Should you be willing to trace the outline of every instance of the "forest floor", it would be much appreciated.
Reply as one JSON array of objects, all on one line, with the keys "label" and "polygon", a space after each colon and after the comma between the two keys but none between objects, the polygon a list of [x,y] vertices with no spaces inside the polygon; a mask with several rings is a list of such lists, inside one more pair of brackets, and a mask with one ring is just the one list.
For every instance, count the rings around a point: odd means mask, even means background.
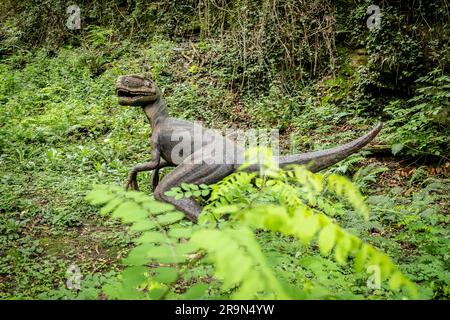
[{"label": "forest floor", "polygon": [[[282,146],[289,152],[288,137],[296,137],[297,150],[317,150],[347,142],[365,132],[379,120],[352,115],[318,96],[286,96],[275,86],[263,95],[247,96],[232,90],[218,67],[211,63],[221,51],[214,45],[201,42],[191,47],[158,39],[144,47],[109,43],[78,48],[65,47],[52,54],[42,51],[18,53],[0,60],[0,298],[65,298],[98,299],[101,285],[121,269],[120,261],[132,244],[132,238],[119,223],[100,217],[97,209],[86,202],[85,195],[96,183],[123,185],[129,168],[150,158],[149,138],[151,130],[140,110],[118,106],[114,93],[115,78],[122,74],[149,72],[163,89],[172,116],[200,121],[215,128],[236,127],[282,128]],[[450,168],[448,161],[429,163],[420,160],[396,157],[384,152],[381,156],[363,150],[328,170],[346,175],[363,191],[371,210],[370,221],[363,221],[350,214],[333,217],[344,227],[387,253],[407,276],[419,285],[421,298],[450,298],[448,180]],[[263,233],[260,240],[267,243],[266,250],[278,252],[273,260],[274,268],[294,279],[307,276],[314,283],[314,272],[329,272],[330,283],[316,284],[318,297],[325,291],[336,295],[350,288],[356,298],[382,299],[392,297],[387,289],[368,290],[365,281],[320,258],[298,260],[300,246],[282,238],[271,238]],[[80,268],[83,278],[81,291],[72,291],[66,288],[67,272],[72,265]],[[144,173],[138,177],[143,190],[149,192],[150,174]],[[385,145],[382,134],[374,144]]]}]

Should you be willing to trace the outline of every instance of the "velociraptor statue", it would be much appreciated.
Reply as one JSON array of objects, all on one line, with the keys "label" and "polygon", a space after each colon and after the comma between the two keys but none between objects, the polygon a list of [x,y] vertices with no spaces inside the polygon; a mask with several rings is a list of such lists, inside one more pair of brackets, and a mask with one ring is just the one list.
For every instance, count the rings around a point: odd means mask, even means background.
[{"label": "velociraptor statue", "polygon": [[[159,89],[152,80],[138,75],[128,75],[119,77],[116,83],[116,92],[120,105],[142,107],[152,127],[151,145],[152,149],[152,158],[151,162],[138,165],[132,168],[128,176],[127,187],[138,191],[138,186],[136,178],[138,172],[154,170],[152,185],[155,198],[162,201],[173,204],[177,209],[185,213],[186,217],[195,223],[201,211],[200,205],[192,198],[178,199],[165,195],[166,191],[183,183],[196,184],[213,184],[236,171],[240,164],[236,160],[236,156],[241,157],[245,151],[243,147],[227,137],[220,135],[216,131],[203,128],[195,123],[169,117],[165,102]],[[316,172],[334,164],[360,149],[372,140],[382,128],[381,122],[365,135],[346,144],[326,150],[278,157],[280,168],[290,164],[301,164],[308,165],[309,170]],[[205,149],[214,149],[218,145],[233,145],[232,152],[225,151],[223,155],[224,161],[217,162],[213,155],[204,154]],[[188,138],[191,153],[178,150],[180,142],[173,137]],[[175,170],[167,174],[159,184],[158,169],[175,165]],[[193,134],[199,127],[207,132],[207,140],[204,135]],[[247,170],[259,171],[259,165],[252,165]],[[192,160],[197,158],[202,158],[201,163]]]}]

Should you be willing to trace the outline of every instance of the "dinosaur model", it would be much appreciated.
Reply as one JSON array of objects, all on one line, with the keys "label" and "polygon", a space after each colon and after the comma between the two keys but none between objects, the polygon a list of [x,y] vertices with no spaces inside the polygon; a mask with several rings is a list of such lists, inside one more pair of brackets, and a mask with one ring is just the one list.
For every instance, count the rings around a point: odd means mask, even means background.
[{"label": "dinosaur model", "polygon": [[[130,170],[127,181],[127,187],[138,191],[137,176],[139,172],[153,170],[152,186],[155,199],[173,204],[178,210],[182,211],[189,220],[196,222],[202,207],[192,198],[176,199],[164,194],[169,190],[183,183],[194,184],[213,184],[236,171],[240,165],[236,159],[243,156],[245,149],[230,138],[222,135],[213,130],[201,127],[196,123],[169,117],[166,104],[159,89],[154,81],[139,75],[125,75],[118,78],[116,84],[116,93],[120,105],[141,107],[150,122],[152,129],[151,143],[152,151],[152,158],[150,162],[137,165]],[[299,164],[308,165],[308,169],[315,173],[336,163],[357,151],[370,142],[382,128],[381,122],[365,135],[346,144],[325,150],[292,155],[281,156],[277,158],[280,168],[290,164]],[[219,149],[224,145],[230,146],[234,148],[226,148],[221,162],[217,158],[204,150]],[[176,167],[159,182],[159,169],[170,166]],[[180,138],[188,141],[189,147],[179,150]],[[251,171],[258,171],[260,167],[256,163],[245,170]],[[195,134],[198,129],[206,130],[206,136]]]}]

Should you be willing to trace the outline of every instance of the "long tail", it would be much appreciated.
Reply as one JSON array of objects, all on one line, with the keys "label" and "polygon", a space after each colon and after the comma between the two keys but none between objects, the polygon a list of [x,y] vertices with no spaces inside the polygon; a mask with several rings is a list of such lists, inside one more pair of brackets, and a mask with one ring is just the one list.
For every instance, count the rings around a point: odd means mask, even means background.
[{"label": "long tail", "polygon": [[[382,127],[382,123],[379,123],[367,134],[346,144],[336,147],[324,150],[293,155],[281,156],[278,159],[279,166],[282,168],[291,164],[296,164],[305,165],[311,172],[316,172],[326,168],[340,161],[359,150],[373,140],[380,131]],[[245,171],[258,171],[260,167],[258,164],[254,164],[245,169]]]},{"label": "long tail", "polygon": [[382,123],[379,123],[367,134],[344,145],[324,150],[293,155],[281,156],[279,159],[280,168],[290,164],[302,164],[307,165],[308,169],[313,172],[316,172],[326,168],[340,161],[359,150],[373,140],[380,131],[382,127]]}]

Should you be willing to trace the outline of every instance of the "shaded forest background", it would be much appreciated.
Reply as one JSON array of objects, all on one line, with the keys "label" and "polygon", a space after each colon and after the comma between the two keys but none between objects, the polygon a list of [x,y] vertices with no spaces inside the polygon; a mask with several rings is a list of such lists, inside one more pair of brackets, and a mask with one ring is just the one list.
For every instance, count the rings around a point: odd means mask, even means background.
[{"label": "shaded forest background", "polygon": [[[293,96],[313,84],[329,81],[316,94],[323,94],[325,99],[331,99],[350,112],[377,117],[391,124],[402,131],[392,134],[393,144],[409,146],[404,151],[414,155],[443,155],[443,150],[448,146],[442,137],[429,138],[432,132],[447,132],[448,108],[440,106],[426,94],[448,84],[445,78],[438,78],[449,71],[449,6],[446,0],[418,1],[230,1],[78,1],[81,11],[81,30],[71,30],[66,27],[68,2],[51,0],[45,1],[6,1],[2,3],[1,55],[26,51],[43,46],[51,57],[61,46],[83,46],[87,41],[98,47],[86,58],[94,75],[100,75],[108,66],[108,62],[128,50],[123,43],[145,43],[162,36],[185,45],[204,39],[220,45],[219,51],[208,57],[193,56],[186,59],[194,59],[201,66],[208,64],[209,68],[220,68],[220,82],[235,94],[265,95],[273,85],[287,95]],[[373,15],[366,10],[373,4],[380,6],[382,13],[380,29],[370,30],[365,23]],[[417,121],[416,126],[402,122],[396,109],[412,109],[421,102],[428,104],[420,110],[405,111]],[[141,71],[151,74],[153,66],[144,60]],[[121,50],[115,51],[119,43],[123,44]],[[431,90],[420,91],[420,87],[426,87]],[[416,100],[408,101],[415,96]]]}]

